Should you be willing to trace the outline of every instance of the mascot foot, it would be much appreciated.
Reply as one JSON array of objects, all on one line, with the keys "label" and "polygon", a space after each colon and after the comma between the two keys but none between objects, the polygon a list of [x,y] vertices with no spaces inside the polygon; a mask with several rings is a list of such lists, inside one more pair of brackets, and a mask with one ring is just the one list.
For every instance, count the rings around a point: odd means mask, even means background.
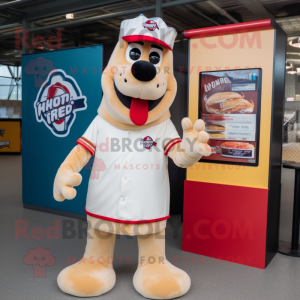
[{"label": "mascot foot", "polygon": [[109,291],[114,287],[116,280],[116,276],[114,271],[112,268],[108,268],[104,266],[98,262],[93,262],[93,263],[86,259],[82,259],[81,261],[73,265],[68,267],[61,271],[57,279],[58,287],[64,292],[71,295],[79,297],[87,297],[98,296],[103,294]]},{"label": "mascot foot", "polygon": [[187,293],[190,288],[191,282],[190,278],[188,274],[182,270],[174,266],[170,263],[168,261],[164,261],[164,263],[158,263],[148,264],[144,266],[138,268],[134,276],[133,281],[134,286],[137,291],[146,298],[157,299],[171,299],[182,296]]},{"label": "mascot foot", "polygon": [[138,292],[146,298],[155,299],[172,299],[186,294],[190,288],[191,282],[189,275],[184,271],[174,266],[166,259],[165,252],[165,230],[157,233],[140,236],[138,236],[139,254],[139,265],[133,279],[133,285]]}]

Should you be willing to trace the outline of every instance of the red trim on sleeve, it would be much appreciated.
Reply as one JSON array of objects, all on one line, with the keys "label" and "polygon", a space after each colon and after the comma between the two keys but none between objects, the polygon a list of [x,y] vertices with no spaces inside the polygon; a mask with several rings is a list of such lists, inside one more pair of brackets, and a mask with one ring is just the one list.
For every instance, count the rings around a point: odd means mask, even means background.
[{"label": "red trim on sleeve", "polygon": [[175,141],[168,147],[164,153],[166,156],[170,150],[175,144],[183,142],[181,140],[177,140]]},{"label": "red trim on sleeve", "polygon": [[90,148],[90,146],[89,146],[83,142],[82,142],[80,139],[76,141],[76,143],[82,146],[91,153],[92,157],[93,155],[94,157],[95,151]]},{"label": "red trim on sleeve", "polygon": [[162,221],[170,218],[170,215],[161,218],[146,220],[133,221],[125,220],[116,219],[108,217],[95,214],[88,212],[85,207],[85,213],[90,216],[101,219],[115,222],[119,223],[134,224],[138,224],[149,223]]},{"label": "red trim on sleeve", "polygon": [[88,139],[83,136],[79,139],[81,140],[89,146],[92,147],[90,148],[95,150],[96,148],[95,144],[94,144],[88,140]]}]

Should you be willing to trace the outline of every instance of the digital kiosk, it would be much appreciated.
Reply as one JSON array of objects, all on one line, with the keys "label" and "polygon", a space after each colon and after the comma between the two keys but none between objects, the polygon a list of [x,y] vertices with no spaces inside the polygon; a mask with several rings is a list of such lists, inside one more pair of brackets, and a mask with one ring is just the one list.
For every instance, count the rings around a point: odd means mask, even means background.
[{"label": "digital kiosk", "polygon": [[210,138],[209,142],[213,153],[188,169],[184,189],[183,242],[183,250],[219,259],[264,269],[277,252],[278,246],[281,179],[282,126],[284,101],[286,34],[272,19],[235,24],[190,30],[184,32],[185,37],[189,39],[189,97],[188,104],[189,118],[194,122],[199,118],[204,119]]}]

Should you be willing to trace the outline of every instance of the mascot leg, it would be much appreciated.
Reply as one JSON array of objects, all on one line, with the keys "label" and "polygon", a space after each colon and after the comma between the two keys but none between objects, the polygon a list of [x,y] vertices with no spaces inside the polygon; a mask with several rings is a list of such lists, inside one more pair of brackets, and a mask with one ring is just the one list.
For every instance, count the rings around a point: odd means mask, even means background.
[{"label": "mascot leg", "polygon": [[191,283],[189,275],[187,273],[171,264],[166,258],[165,253],[165,230],[157,233],[137,236],[138,237],[139,257],[139,263],[138,268],[134,275],[133,282],[135,289],[142,295],[147,298],[156,299],[172,299],[184,295],[189,290]]},{"label": "mascot leg", "polygon": [[98,296],[109,291],[114,287],[116,280],[116,276],[112,264],[116,235],[91,228],[88,232],[89,235],[87,241],[85,253],[81,261],[78,262],[73,265],[68,267],[61,271],[57,279],[58,286],[65,293],[80,297],[87,297]]}]

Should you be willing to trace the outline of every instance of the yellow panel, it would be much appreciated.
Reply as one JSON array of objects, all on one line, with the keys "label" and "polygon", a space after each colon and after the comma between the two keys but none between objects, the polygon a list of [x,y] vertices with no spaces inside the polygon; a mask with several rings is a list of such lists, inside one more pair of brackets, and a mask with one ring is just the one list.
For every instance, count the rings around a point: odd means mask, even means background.
[{"label": "yellow panel", "polygon": [[19,121],[0,121],[0,152],[20,152],[21,146],[21,134],[20,130],[21,130]]},{"label": "yellow panel", "polygon": [[199,72],[212,70],[211,71],[231,69],[262,68],[261,122],[260,129],[259,158],[259,167],[249,167],[230,165],[203,163],[198,163],[187,170],[187,180],[251,187],[264,188],[268,188],[269,164],[270,140],[272,96],[272,84],[274,39],[274,29],[262,31],[216,37],[197,38],[190,40],[189,84],[189,118],[194,122],[198,119]]}]

